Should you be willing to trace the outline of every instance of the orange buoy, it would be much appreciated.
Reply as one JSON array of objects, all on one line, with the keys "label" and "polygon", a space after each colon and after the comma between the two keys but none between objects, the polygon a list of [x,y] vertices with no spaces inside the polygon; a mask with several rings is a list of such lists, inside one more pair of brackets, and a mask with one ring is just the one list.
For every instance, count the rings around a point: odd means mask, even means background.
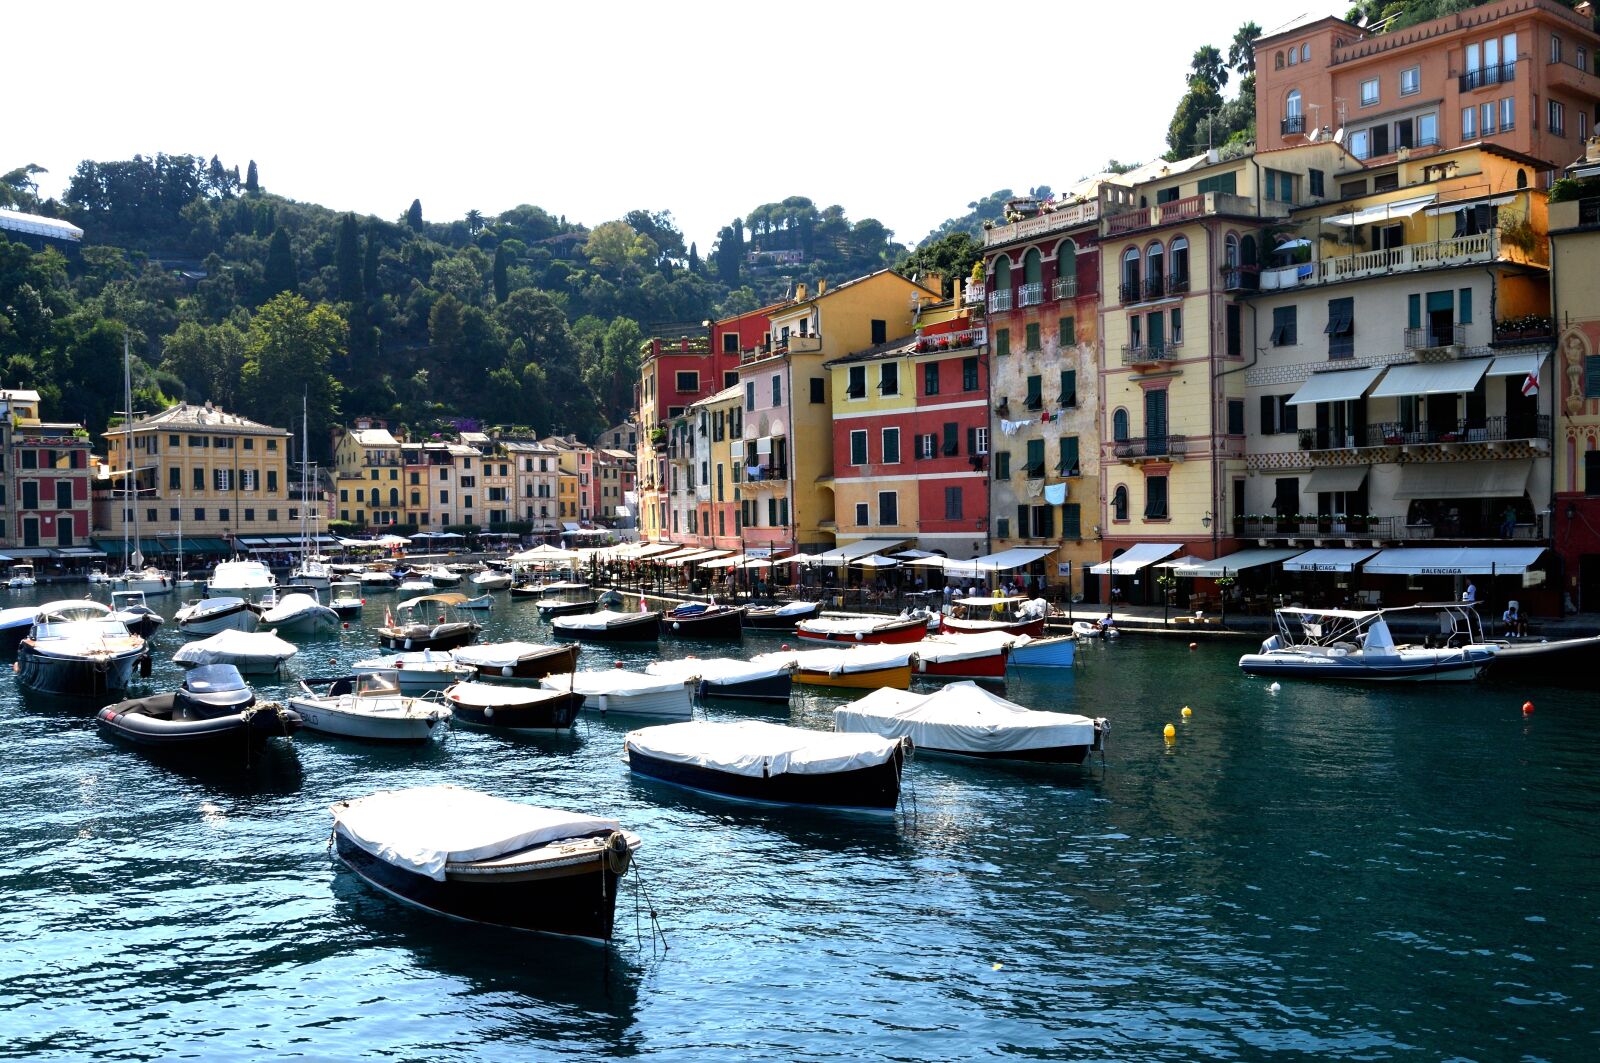
[{"label": "orange buoy", "polygon": [[621,660],[615,660],[614,663],[614,668],[621,669],[625,666]]},{"label": "orange buoy", "polygon": [[1535,709],[1534,704],[1530,701],[1526,701],[1522,707],[1522,713],[1525,715],[1532,715]]},{"label": "orange buoy", "polygon": [[342,629],[348,631],[350,627],[349,622],[344,622],[342,625]]},{"label": "orange buoy", "polygon": [[1197,649],[1197,642],[1190,642],[1188,648],[1192,651]]}]

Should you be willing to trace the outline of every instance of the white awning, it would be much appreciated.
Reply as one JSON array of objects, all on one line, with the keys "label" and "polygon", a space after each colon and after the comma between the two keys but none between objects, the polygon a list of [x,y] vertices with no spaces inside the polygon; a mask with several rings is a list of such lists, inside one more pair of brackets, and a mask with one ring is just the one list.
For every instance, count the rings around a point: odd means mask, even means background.
[{"label": "white awning", "polygon": [[898,567],[902,562],[890,557],[875,554],[856,559],[849,563],[853,566],[873,569]]},{"label": "white awning", "polygon": [[1385,367],[1378,366],[1331,372],[1315,373],[1305,381],[1288,401],[1288,405],[1304,405],[1326,402],[1355,400],[1361,398],[1383,373]]},{"label": "white awning", "polygon": [[631,517],[632,513],[628,505],[619,505],[615,507],[616,515],[620,517]]},{"label": "white awning", "polygon": [[1175,553],[1180,549],[1180,544],[1138,543],[1111,560],[1092,566],[1089,573],[1097,575],[1130,575],[1151,564]]},{"label": "white awning", "polygon": [[679,554],[663,559],[662,563],[673,566],[679,566],[687,563],[712,559],[729,555],[732,551],[722,550],[694,550],[687,553]]},{"label": "white awning", "polygon": [[1352,227],[1380,222],[1391,219],[1405,218],[1434,203],[1437,197],[1431,194],[1426,196],[1399,200],[1369,207],[1346,214],[1336,215],[1325,220],[1330,224]]},{"label": "white awning", "polygon": [[1531,373],[1537,377],[1546,359],[1546,353],[1541,352],[1529,354],[1511,354],[1495,356],[1486,375],[1495,377],[1508,376],[1524,378]]},{"label": "white awning", "polygon": [[1430,208],[1425,212],[1429,216],[1436,216],[1453,214],[1462,209],[1471,209],[1477,206],[1489,206],[1496,207],[1508,205],[1515,201],[1516,195],[1505,195],[1485,199],[1481,198],[1468,201],[1455,201]]},{"label": "white awning", "polygon": [[738,567],[749,555],[743,554],[737,554],[729,557],[708,560],[701,566],[702,570],[709,569],[718,569]]},{"label": "white awning", "polygon": [[1169,560],[1158,563],[1155,567],[1162,569],[1183,569],[1203,565],[1207,563],[1205,559],[1192,555],[1186,555],[1179,558]]},{"label": "white awning", "polygon": [[906,538],[894,539],[862,539],[816,555],[811,555],[808,563],[822,565],[841,565],[857,558],[877,553],[889,553],[906,542]]},{"label": "white awning", "polygon": [[1176,570],[1177,576],[1213,578],[1234,574],[1242,570],[1283,561],[1296,556],[1302,552],[1296,549],[1271,548],[1243,550],[1214,560],[1201,562],[1198,566],[1187,567]]},{"label": "white awning", "polygon": [[1041,548],[1018,547],[981,557],[962,563],[973,566],[978,572],[1001,572],[1019,568],[1056,553],[1057,547]]},{"label": "white awning", "polygon": [[1473,391],[1493,361],[1489,357],[1437,363],[1393,365],[1371,393],[1373,398],[1462,393]]},{"label": "white awning", "polygon": [[1396,548],[1383,550],[1363,567],[1367,574],[1398,575],[1520,575],[1535,564],[1544,551],[1544,546],[1525,547],[1478,547]]},{"label": "white awning", "polygon": [[1476,499],[1517,498],[1525,493],[1533,464],[1532,458],[1516,460],[1439,463],[1410,463],[1402,465],[1399,483],[1394,498],[1403,500],[1420,499]]},{"label": "white awning", "polygon": [[1370,471],[1370,465],[1359,465],[1358,466],[1320,467],[1313,470],[1305,490],[1312,493],[1327,492],[1351,492],[1359,489]]},{"label": "white awning", "polygon": [[1308,551],[1282,563],[1283,571],[1314,572],[1352,572],[1355,566],[1378,551],[1370,548],[1323,548]]}]

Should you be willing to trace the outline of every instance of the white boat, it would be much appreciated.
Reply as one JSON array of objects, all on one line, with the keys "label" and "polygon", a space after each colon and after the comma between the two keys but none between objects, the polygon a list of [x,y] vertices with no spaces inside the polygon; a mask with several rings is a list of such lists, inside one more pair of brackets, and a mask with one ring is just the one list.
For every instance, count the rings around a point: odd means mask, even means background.
[{"label": "white boat", "polygon": [[399,583],[396,589],[403,594],[432,594],[435,588],[432,582],[427,579],[413,579],[405,580]]},{"label": "white boat", "polygon": [[492,609],[494,602],[492,594],[485,593],[475,597],[467,598],[457,604],[456,608],[470,610],[487,611]]},{"label": "white boat", "polygon": [[1107,623],[1103,620],[1094,622],[1086,621],[1073,621],[1072,626],[1072,631],[1075,636],[1081,639],[1116,639],[1120,634],[1114,623]]},{"label": "white boat", "polygon": [[27,605],[0,610],[0,651],[11,653],[15,651],[22,638],[28,634],[38,610],[38,605]]},{"label": "white boat", "polygon": [[128,569],[110,579],[113,589],[121,591],[138,591],[148,596],[170,593],[173,588],[173,580],[165,573],[153,567],[147,566],[136,570]]},{"label": "white boat", "polygon": [[645,667],[648,675],[696,682],[698,696],[706,696],[788,703],[792,688],[794,667],[786,663],[758,663],[732,658],[688,658],[652,662]]},{"label": "white boat", "polygon": [[342,621],[360,618],[364,601],[360,593],[360,585],[356,581],[341,581],[330,583],[330,600],[329,605]]},{"label": "white boat", "polygon": [[367,673],[327,680],[301,680],[300,693],[289,696],[288,705],[300,715],[304,729],[340,736],[370,740],[413,742],[425,741],[442,731],[452,717],[452,710],[441,702],[405,696],[396,675],[391,671]]},{"label": "white boat", "polygon": [[229,597],[254,598],[275,591],[276,579],[264,563],[253,560],[233,560],[218,562],[206,586],[206,595],[213,597]]},{"label": "white boat", "polygon": [[252,632],[259,626],[259,613],[253,604],[241,597],[209,597],[193,601],[180,608],[174,616],[179,630],[188,636],[209,636],[225,630]]},{"label": "white boat", "polygon": [[290,577],[291,582],[326,590],[332,583],[333,574],[327,564],[318,559],[308,557],[293,570]]},{"label": "white boat", "polygon": [[1007,700],[971,682],[957,682],[928,695],[884,688],[834,710],[835,729],[842,732],[870,733],[892,738],[909,738],[917,751],[981,759],[1080,764],[1091,750],[1102,749],[1107,721],[1072,714],[1032,710]]},{"label": "white boat", "polygon": [[397,582],[393,574],[387,570],[377,569],[367,569],[357,573],[357,580],[364,591],[383,591],[396,589]]},{"label": "white boat", "polygon": [[610,669],[547,675],[539,681],[544,689],[575,692],[584,696],[584,707],[605,714],[612,713],[688,720],[692,714],[694,681],[645,675],[620,669]]},{"label": "white boat", "polygon": [[223,630],[207,638],[185,644],[173,654],[174,662],[186,668],[217,664],[230,664],[246,675],[277,672],[283,663],[298,652],[294,645],[280,638],[272,631]]},{"label": "white boat", "polygon": [[[1459,603],[1440,603],[1371,610],[1280,608],[1274,613],[1279,633],[1264,641],[1259,652],[1240,657],[1239,669],[1252,676],[1364,682],[1470,681],[1478,678],[1494,659],[1497,647],[1484,641],[1476,613],[1470,606]],[[1387,618],[1409,614],[1419,619],[1430,613],[1437,624],[1436,646],[1396,644]]]},{"label": "white boat", "polygon": [[902,690],[909,687],[916,654],[913,646],[904,644],[868,644],[797,650],[783,650],[754,655],[750,660],[752,664],[784,666],[793,669],[793,681],[806,685],[869,689],[892,686]]},{"label": "white boat", "polygon": [[453,684],[472,676],[475,670],[471,667],[455,661],[451,651],[423,650],[372,658],[355,662],[351,669],[357,674],[381,672],[393,672],[397,677],[401,692],[406,695],[417,696],[433,692],[441,692]]},{"label": "white boat", "polygon": [[505,590],[509,589],[514,578],[508,573],[492,570],[483,570],[473,575],[470,581],[474,590],[480,592],[489,592]]},{"label": "white boat", "polygon": [[448,588],[458,586],[463,579],[460,574],[443,565],[435,565],[427,568],[424,572],[434,588]]},{"label": "white boat", "polygon": [[984,679],[1003,682],[1009,657],[1014,646],[1031,641],[1028,635],[1009,634],[1001,629],[977,633],[939,633],[907,647],[916,653],[916,674],[929,678]]},{"label": "white boat", "polygon": [[109,584],[113,581],[111,576],[107,575],[103,569],[99,568],[94,568],[88,574],[86,578],[90,584]]},{"label": "white boat", "polygon": [[[123,471],[121,503],[130,519],[123,522],[123,556],[124,570],[111,581],[116,590],[143,592],[147,596],[171,593],[172,583],[165,573],[146,565],[144,556],[138,546],[140,539],[139,525],[141,506],[135,502],[137,490],[133,483],[137,474],[133,464],[132,434],[124,429],[122,435],[126,464]],[[129,335],[124,333],[124,411],[133,411],[131,383],[131,361]]]},{"label": "white boat", "polygon": [[149,655],[145,640],[129,632],[106,605],[85,599],[57,601],[39,606],[30,631],[18,645],[16,670],[21,686],[43,693],[77,696],[101,696],[127,688],[137,667],[148,673]]},{"label": "white boat", "polygon": [[307,635],[338,630],[340,623],[339,615],[332,609],[321,604],[308,593],[288,593],[261,613],[260,622],[284,634],[297,635]]},{"label": "white boat", "polygon": [[135,591],[112,591],[112,602],[113,616],[122,622],[132,632],[147,639],[164,624],[164,618],[146,604],[144,592]]},{"label": "white boat", "polygon": [[30,564],[23,563],[13,565],[9,570],[9,576],[7,580],[7,587],[12,589],[31,588],[37,585],[34,566]]}]

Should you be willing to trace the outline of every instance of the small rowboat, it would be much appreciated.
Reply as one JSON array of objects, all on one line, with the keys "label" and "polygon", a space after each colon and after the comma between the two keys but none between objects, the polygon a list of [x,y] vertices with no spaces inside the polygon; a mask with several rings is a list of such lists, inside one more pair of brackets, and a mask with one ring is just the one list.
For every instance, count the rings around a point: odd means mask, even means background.
[{"label": "small rowboat", "polygon": [[820,617],[799,622],[796,626],[796,633],[800,639],[817,642],[884,644],[889,643],[914,643],[924,638],[928,631],[929,617],[926,613],[889,617],[873,614],[828,613]]},{"label": "small rowboat", "polygon": [[741,621],[746,609],[742,607],[711,604],[691,603],[676,607],[664,616],[662,621],[664,632],[675,636],[690,638],[739,638],[741,634]]},{"label": "small rowboat", "polygon": [[754,630],[781,632],[793,631],[798,622],[817,617],[821,611],[821,602],[788,602],[772,607],[747,607],[743,620],[744,627]]},{"label": "small rowboat", "polygon": [[1025,635],[1036,638],[1044,636],[1044,626],[1049,606],[1041,599],[1031,599],[1019,596],[971,597],[957,600],[952,603],[952,613],[941,617],[941,626],[944,631],[970,634],[996,632],[1014,635]]},{"label": "small rowboat", "polygon": [[584,701],[584,695],[571,691],[468,681],[455,684],[445,691],[444,696],[459,723],[504,730],[556,730],[572,728]]},{"label": "small rowboat", "polygon": [[586,641],[616,642],[621,641],[657,641],[661,631],[661,613],[653,611],[630,613],[611,611],[600,611],[591,613],[557,617],[551,621],[552,630],[558,636]]},{"label": "small rowboat", "polygon": [[423,742],[442,732],[451,717],[451,709],[434,701],[410,697],[403,694],[395,671],[360,673],[347,677],[301,680],[300,694],[290,697],[289,704],[300,716],[306,729],[338,736],[378,741]]},{"label": "small rowboat", "polygon": [[1009,655],[1015,643],[1028,641],[1027,636],[1012,636],[1000,631],[980,634],[944,634],[932,636],[912,646],[916,654],[916,675],[934,679],[978,679],[1004,681]]},{"label": "small rowboat", "polygon": [[477,677],[484,679],[508,679],[535,680],[555,672],[571,672],[576,668],[579,648],[575,643],[552,645],[514,641],[502,643],[479,644],[454,651],[455,664],[475,671]]},{"label": "small rowboat", "polygon": [[912,647],[901,645],[861,645],[799,650],[786,650],[757,655],[751,658],[751,664],[789,667],[793,669],[793,681],[801,684],[859,689],[876,689],[887,686],[903,690],[909,688],[915,651]]},{"label": "small rowboat", "polygon": [[794,668],[786,664],[758,663],[731,658],[691,658],[652,662],[646,666],[646,673],[653,676],[693,681],[697,683],[696,693],[701,697],[716,697],[788,703],[791,694]]}]

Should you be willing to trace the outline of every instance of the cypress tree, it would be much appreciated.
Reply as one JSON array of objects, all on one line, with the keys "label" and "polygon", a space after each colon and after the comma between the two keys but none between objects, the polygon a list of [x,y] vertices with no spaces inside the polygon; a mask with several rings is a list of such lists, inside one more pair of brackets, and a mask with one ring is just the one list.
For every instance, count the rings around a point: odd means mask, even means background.
[{"label": "cypress tree", "polygon": [[362,286],[361,254],[356,218],[348,212],[341,220],[335,257],[338,279],[340,301],[355,303],[362,297]]},{"label": "cypress tree", "polygon": [[504,245],[497,246],[493,265],[493,284],[495,296],[497,303],[504,303],[509,295],[508,266],[510,257]]},{"label": "cypress tree", "polygon": [[290,241],[286,230],[279,228],[273,232],[264,268],[264,295],[262,301],[266,301],[283,292],[294,292],[297,288],[297,281]]},{"label": "cypress tree", "polygon": [[423,217],[420,199],[414,199],[406,214],[406,222],[412,230],[420,232],[423,227]]},{"label": "cypress tree", "polygon": [[258,177],[257,163],[253,159],[248,162],[247,175],[245,181],[245,189],[247,193],[255,194],[259,193],[260,189]]},{"label": "cypress tree", "polygon": [[362,272],[362,287],[367,300],[375,302],[381,295],[378,278],[378,245],[375,234],[369,231],[366,241]]},{"label": "cypress tree", "polygon": [[691,241],[688,257],[688,270],[691,275],[697,275],[701,273],[701,264],[697,250],[697,245]]}]

